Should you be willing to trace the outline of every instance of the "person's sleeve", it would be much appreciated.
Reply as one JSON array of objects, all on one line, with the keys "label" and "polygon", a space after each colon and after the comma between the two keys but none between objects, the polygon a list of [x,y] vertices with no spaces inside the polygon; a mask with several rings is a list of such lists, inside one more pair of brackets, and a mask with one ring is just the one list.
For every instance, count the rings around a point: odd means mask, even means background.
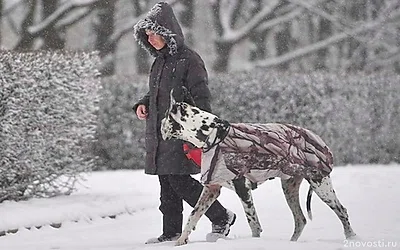
[{"label": "person's sleeve", "polygon": [[148,110],[149,104],[149,100],[150,94],[149,92],[141,98],[139,100],[137,103],[135,103],[132,109],[136,112],[138,106],[141,105],[145,105],[147,110]]},{"label": "person's sleeve", "polygon": [[195,58],[191,60],[190,59],[189,63],[187,75],[187,84],[189,91],[193,98],[195,102],[197,107],[201,109],[206,111],[211,112],[211,96],[210,91],[208,87],[208,75],[203,61],[199,58]]}]

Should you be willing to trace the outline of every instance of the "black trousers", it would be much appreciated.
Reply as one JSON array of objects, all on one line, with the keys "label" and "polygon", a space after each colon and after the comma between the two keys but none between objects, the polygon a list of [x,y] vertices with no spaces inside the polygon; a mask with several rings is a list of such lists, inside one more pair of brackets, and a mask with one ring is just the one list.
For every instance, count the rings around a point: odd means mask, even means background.
[{"label": "black trousers", "polygon": [[[161,188],[160,197],[161,204],[159,208],[163,215],[163,234],[169,236],[182,232],[183,214],[183,200],[187,202],[192,207],[194,207],[202,191],[203,186],[200,182],[188,175],[159,175],[159,180]],[[212,222],[216,224],[226,219],[227,215],[226,210],[218,201],[215,201],[205,214],[209,219]]]}]

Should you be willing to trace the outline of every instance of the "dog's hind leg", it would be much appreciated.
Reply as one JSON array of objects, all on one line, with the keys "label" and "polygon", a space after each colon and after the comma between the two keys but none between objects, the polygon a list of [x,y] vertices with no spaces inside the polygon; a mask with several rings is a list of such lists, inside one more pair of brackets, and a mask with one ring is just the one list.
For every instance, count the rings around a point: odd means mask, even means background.
[{"label": "dog's hind leg", "polygon": [[262,228],[255,208],[251,191],[252,190],[251,186],[251,182],[243,177],[241,177],[241,178],[233,180],[234,191],[236,192],[240,199],[244,209],[247,220],[252,232],[252,237],[260,237],[261,231],[262,233]]},{"label": "dog's hind leg", "polygon": [[176,243],[177,246],[187,244],[189,236],[192,230],[194,230],[199,220],[214,202],[220,194],[221,186],[217,185],[214,185],[209,187],[205,185],[200,196],[189,217],[187,222],[181,235],[178,239]]},{"label": "dog's hind leg", "polygon": [[288,205],[293,215],[295,226],[294,232],[291,238],[291,241],[297,241],[301,234],[307,222],[300,205],[299,198],[299,189],[303,178],[293,177],[285,180],[281,178],[281,183],[284,194]]},{"label": "dog's hind leg", "polygon": [[334,211],[339,218],[343,225],[345,237],[348,239],[352,237],[356,236],[350,224],[347,209],[342,205],[337,197],[332,185],[331,178],[327,176],[319,180],[308,180],[313,190],[321,199],[325,203]]}]

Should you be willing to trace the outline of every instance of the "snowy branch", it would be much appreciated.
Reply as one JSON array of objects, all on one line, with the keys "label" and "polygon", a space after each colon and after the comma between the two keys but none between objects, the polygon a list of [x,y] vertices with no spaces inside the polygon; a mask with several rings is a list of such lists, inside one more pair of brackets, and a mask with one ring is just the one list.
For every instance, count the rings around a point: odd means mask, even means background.
[{"label": "snowy branch", "polygon": [[299,16],[304,12],[304,9],[298,8],[288,13],[273,19],[263,23],[257,28],[257,32],[262,32],[275,26],[289,21],[294,19]]},{"label": "snowy branch", "polygon": [[15,2],[14,2],[11,6],[5,9],[1,14],[1,16],[7,16],[20,6],[22,3],[28,1],[26,0],[20,0]]},{"label": "snowy branch", "polygon": [[271,13],[275,8],[277,6],[280,4],[280,0],[271,0],[273,1],[269,1],[267,6],[266,6],[242,27],[236,30],[229,29],[224,31],[222,36],[219,40],[222,42],[229,43],[233,43],[242,39],[245,37],[253,30],[259,25],[263,22],[267,15],[271,14]]},{"label": "snowy branch", "polygon": [[344,25],[341,20],[340,20],[334,16],[333,16],[325,11],[315,7],[315,4],[311,4],[308,2],[301,0],[290,0],[288,1],[294,4],[310,11],[328,20],[335,25],[339,26],[343,26]]},{"label": "snowy branch", "polygon": [[392,53],[391,54],[391,55],[386,57],[386,58],[381,59],[377,59],[371,62],[367,65],[367,68],[372,68],[376,66],[384,66],[391,65],[395,63],[400,61],[400,49],[398,49],[398,50]]},{"label": "snowy branch", "polygon": [[41,33],[45,31],[48,28],[75,9],[80,8],[91,6],[91,7],[95,4],[101,0],[70,0],[61,6],[43,21],[35,25],[28,27],[28,31],[31,35],[36,36]]},{"label": "snowy branch", "polygon": [[[354,28],[354,25],[351,25],[346,23],[334,16],[321,9],[317,8],[308,2],[301,0],[289,0],[289,1],[310,11],[311,12],[316,14],[328,20],[335,26],[341,30],[344,30],[350,28]],[[377,43],[372,43],[373,40],[366,38],[365,38],[358,36],[352,36],[354,39],[365,44],[368,44],[369,46],[374,45],[373,47],[377,48],[381,48],[383,46],[388,50],[395,50],[396,48],[388,44],[383,40],[381,40]]]},{"label": "snowy branch", "polygon": [[234,13],[236,8],[237,8],[239,3],[238,0],[230,1],[226,0],[222,0],[221,3],[221,9],[225,10],[223,11],[219,11],[219,17],[221,24],[222,29],[226,31],[229,31],[231,28],[231,21],[233,18]]},{"label": "snowy branch", "polygon": [[89,15],[94,9],[95,8],[85,7],[83,8],[78,10],[76,14],[69,17],[67,17],[58,21],[55,25],[56,30],[61,30],[74,24],[78,22]]},{"label": "snowy branch", "polygon": [[360,27],[334,35],[331,37],[326,39],[307,46],[302,48],[297,49],[293,51],[278,57],[268,59],[259,61],[253,64],[256,66],[261,67],[266,67],[278,65],[289,61],[309,54],[317,51],[344,40],[349,37],[351,37],[378,27],[382,25],[383,23],[400,18],[400,11],[398,11],[392,15],[389,20],[380,20],[364,24]]}]

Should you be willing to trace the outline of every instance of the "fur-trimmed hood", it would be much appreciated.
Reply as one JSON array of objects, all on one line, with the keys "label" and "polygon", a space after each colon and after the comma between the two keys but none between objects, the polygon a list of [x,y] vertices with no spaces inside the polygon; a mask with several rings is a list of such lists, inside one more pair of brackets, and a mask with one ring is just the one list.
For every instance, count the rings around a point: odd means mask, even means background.
[{"label": "fur-trimmed hood", "polygon": [[134,36],[138,43],[152,55],[156,57],[159,53],[148,41],[148,37],[145,32],[146,29],[152,30],[157,34],[163,36],[166,42],[168,49],[168,53],[171,55],[175,55],[180,47],[184,45],[184,35],[171,6],[165,2],[160,2],[155,5],[152,8],[147,14],[145,18],[139,21],[134,27]]}]

